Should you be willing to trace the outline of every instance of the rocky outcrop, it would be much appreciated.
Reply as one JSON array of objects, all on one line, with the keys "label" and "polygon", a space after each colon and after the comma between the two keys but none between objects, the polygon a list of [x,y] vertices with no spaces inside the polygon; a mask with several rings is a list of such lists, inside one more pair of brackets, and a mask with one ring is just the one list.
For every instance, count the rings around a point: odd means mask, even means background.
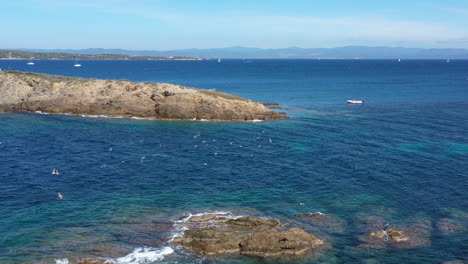
[{"label": "rocky outcrop", "polygon": [[22,72],[2,71],[0,75],[0,112],[11,111],[22,111],[95,115],[124,116],[132,116],[146,118],[188,120],[196,119],[217,120],[261,120],[286,118],[285,116],[267,108],[262,104],[251,101],[238,96],[212,90],[204,90],[163,83],[154,83],[132,82],[124,80],[110,80],[88,79]]},{"label": "rocky outcrop", "polygon": [[362,243],[358,247],[369,249],[384,249],[389,247],[400,248],[415,248],[419,247],[430,246],[431,242],[430,238],[432,227],[432,223],[429,221],[420,220],[409,225],[399,225],[401,226],[385,224],[384,220],[378,217],[369,217],[362,220],[365,222],[364,235],[360,236],[359,239]]},{"label": "rocky outcrop", "polygon": [[209,222],[201,222],[200,216],[193,220],[189,219],[186,224],[191,229],[184,231],[182,236],[174,239],[173,243],[183,246],[187,250],[197,254],[209,256],[216,256],[230,254],[239,254],[251,256],[268,257],[301,256],[305,254],[319,249],[324,243],[322,240],[298,228],[291,228],[287,230],[279,230],[282,226],[278,220],[247,216],[231,219],[226,218],[221,215],[208,215],[203,217]]}]

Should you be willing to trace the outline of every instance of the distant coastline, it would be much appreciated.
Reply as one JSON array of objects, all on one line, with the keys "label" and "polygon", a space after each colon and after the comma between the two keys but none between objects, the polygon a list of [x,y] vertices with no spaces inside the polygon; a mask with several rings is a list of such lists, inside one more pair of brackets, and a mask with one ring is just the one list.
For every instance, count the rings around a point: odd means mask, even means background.
[{"label": "distant coastline", "polygon": [[53,52],[33,52],[29,51],[7,50],[0,50],[0,60],[65,60],[202,60],[199,58],[194,57],[178,56],[139,56],[123,54],[77,54],[73,53]]},{"label": "distant coastline", "polygon": [[464,48],[416,48],[396,47],[380,46],[382,47],[362,46],[351,46],[328,48],[303,48],[299,47],[279,48],[268,49],[264,48],[238,47],[214,48],[195,49],[197,48],[173,50],[135,50],[95,48],[81,49],[25,49],[13,48],[9,49],[27,52],[56,53],[89,54],[97,55],[104,54],[126,54],[129,56],[146,56],[169,57],[175,56],[193,58],[216,59],[220,58],[225,59],[403,59],[468,59],[468,49]]}]

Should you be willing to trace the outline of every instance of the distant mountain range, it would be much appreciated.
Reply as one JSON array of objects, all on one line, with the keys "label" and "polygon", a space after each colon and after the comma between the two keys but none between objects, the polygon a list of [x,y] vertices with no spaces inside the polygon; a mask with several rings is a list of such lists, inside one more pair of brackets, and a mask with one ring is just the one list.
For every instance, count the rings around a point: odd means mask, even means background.
[{"label": "distant mountain range", "polygon": [[132,56],[160,56],[165,57],[176,56],[206,58],[234,58],[238,59],[245,58],[299,59],[398,59],[464,59],[468,59],[468,49],[433,49],[413,48],[391,47],[346,46],[348,47],[326,48],[304,48],[294,47],[275,49],[270,49],[239,47],[218,48],[206,49],[188,49],[161,51],[151,50],[133,50],[92,48],[86,49],[52,49],[48,50],[34,49],[15,49],[18,50],[40,52],[54,52],[80,54],[124,54]]}]

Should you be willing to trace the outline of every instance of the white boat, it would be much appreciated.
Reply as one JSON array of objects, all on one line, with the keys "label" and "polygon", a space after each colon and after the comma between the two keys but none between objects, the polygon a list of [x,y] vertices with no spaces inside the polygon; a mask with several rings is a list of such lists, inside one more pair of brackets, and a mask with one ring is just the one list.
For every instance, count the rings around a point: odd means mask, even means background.
[{"label": "white boat", "polygon": [[446,62],[449,63],[450,61],[450,59],[447,59]]},{"label": "white boat", "polygon": [[401,62],[401,59],[398,59],[398,62]]},{"label": "white boat", "polygon": [[362,100],[347,100],[347,103],[352,104],[362,104],[365,102]]},{"label": "white boat", "polygon": [[31,61],[31,58],[27,64],[28,65],[35,65],[35,63]]},{"label": "white boat", "polygon": [[221,62],[221,60],[222,59],[218,58],[218,62]]},{"label": "white boat", "polygon": [[74,67],[81,67],[82,65],[77,62],[77,59],[75,59],[75,62]]}]

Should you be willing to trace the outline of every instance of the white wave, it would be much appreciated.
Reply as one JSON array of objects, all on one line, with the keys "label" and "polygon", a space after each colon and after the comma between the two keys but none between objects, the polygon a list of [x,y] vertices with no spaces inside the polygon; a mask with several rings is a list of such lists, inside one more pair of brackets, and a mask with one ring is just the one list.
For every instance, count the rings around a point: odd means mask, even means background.
[{"label": "white wave", "polygon": [[141,117],[132,116],[129,118],[139,120],[158,120],[154,118],[149,118]]},{"label": "white wave", "polygon": [[66,258],[62,259],[56,259],[55,262],[57,264],[69,264],[69,260]]},{"label": "white wave", "polygon": [[92,118],[109,118],[114,119],[115,117],[115,119],[130,118],[127,116],[118,116],[102,115],[94,115],[80,114],[79,116],[83,117]]},{"label": "white wave", "polygon": [[159,249],[143,247],[144,248],[137,248],[132,252],[124,257],[118,258],[113,262],[116,264],[139,264],[152,263],[156,261],[160,261],[164,259],[168,255],[173,253],[175,251],[170,247],[164,247]]},{"label": "white wave", "polygon": [[36,111],[33,113],[45,115],[49,115],[50,113],[40,111]]}]

